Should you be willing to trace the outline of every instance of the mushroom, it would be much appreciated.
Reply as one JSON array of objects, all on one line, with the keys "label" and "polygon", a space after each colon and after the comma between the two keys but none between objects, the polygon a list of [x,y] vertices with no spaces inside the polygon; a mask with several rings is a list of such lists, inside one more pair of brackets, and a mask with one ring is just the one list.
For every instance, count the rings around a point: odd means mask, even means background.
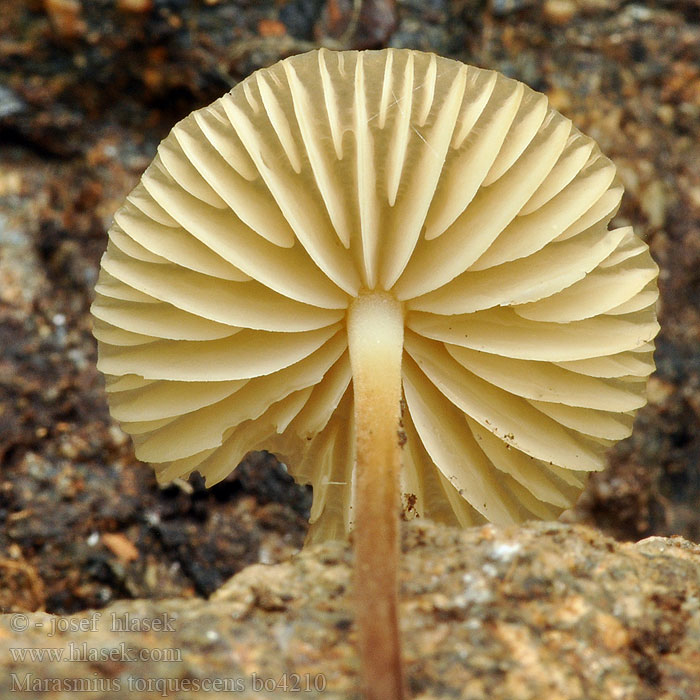
[{"label": "mushroom", "polygon": [[137,457],[153,464],[160,482],[199,471],[211,486],[229,474],[249,450],[266,449],[278,454],[297,481],[314,486],[308,542],[354,535],[358,637],[367,698],[404,698],[397,616],[398,513],[464,526],[554,517],[574,503],[590,472],[604,469],[606,448],[631,433],[634,413],[645,403],[646,378],[653,370],[657,266],[630,227],[607,229],[623,195],[614,165],[540,94],[497,73],[418,51],[392,49],[364,52],[312,51],[256,72],[223,97],[179,122],[158,148],[158,154],[115,217],[96,289],[94,332],[112,414],[133,437]]}]

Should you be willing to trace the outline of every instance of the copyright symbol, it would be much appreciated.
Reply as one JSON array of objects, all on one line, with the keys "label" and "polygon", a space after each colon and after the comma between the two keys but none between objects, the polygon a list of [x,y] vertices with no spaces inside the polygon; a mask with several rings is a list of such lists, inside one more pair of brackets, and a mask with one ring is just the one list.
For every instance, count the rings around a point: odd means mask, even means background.
[{"label": "copyright symbol", "polygon": [[27,615],[23,614],[13,614],[10,619],[10,626],[13,631],[21,632],[26,630],[29,626],[29,620]]}]

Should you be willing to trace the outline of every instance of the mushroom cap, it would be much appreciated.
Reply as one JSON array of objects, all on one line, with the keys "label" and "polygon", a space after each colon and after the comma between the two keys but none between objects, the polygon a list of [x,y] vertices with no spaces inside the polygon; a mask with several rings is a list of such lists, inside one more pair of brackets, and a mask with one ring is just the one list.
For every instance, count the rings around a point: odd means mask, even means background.
[{"label": "mushroom cap", "polygon": [[352,527],[354,450],[353,392],[345,324],[348,305],[364,290],[386,290],[402,302],[405,310],[402,498],[405,512],[460,525],[554,517],[574,503],[590,471],[604,469],[606,448],[630,434],[635,411],[645,403],[646,378],[653,370],[657,266],[630,227],[607,229],[623,193],[612,162],[538,93],[497,73],[418,51],[390,49],[364,52],[312,51],[259,70],[221,98],[178,123],[160,145],[156,157],[114,217],[92,307],[100,370],[105,373],[111,413],[133,437],[138,458],[153,464],[161,482],[199,470],[209,486],[224,478],[251,449],[267,449],[279,455],[297,481],[314,485],[311,539],[342,538]]}]

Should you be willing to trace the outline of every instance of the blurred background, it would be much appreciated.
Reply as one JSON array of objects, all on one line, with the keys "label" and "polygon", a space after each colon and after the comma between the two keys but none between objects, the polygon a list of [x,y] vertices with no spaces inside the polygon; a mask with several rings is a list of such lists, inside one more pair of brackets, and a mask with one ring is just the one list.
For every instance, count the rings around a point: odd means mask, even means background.
[{"label": "blurred background", "polygon": [[633,436],[611,451],[609,470],[593,477],[577,508],[562,517],[586,523],[622,540],[677,534],[700,540],[700,6],[696,0],[249,0],[0,0],[0,611],[23,609],[69,613],[122,598],[208,595],[245,564],[284,560],[303,543],[312,493],[295,485],[269,454],[253,454],[228,479],[207,491],[199,477],[159,489],[150,468],[135,461],[130,442],[108,415],[90,324],[89,307],[111,216],[155,154],[156,146],[178,119],[219,97],[251,72],[287,56],[322,46],[334,49],[405,47],[431,51],[482,67],[496,69],[547,94],[552,104],[594,139],[616,163],[627,191],[614,225],[634,225],[661,267],[660,334],[657,341],[657,372],[649,384],[649,404],[638,415]]}]

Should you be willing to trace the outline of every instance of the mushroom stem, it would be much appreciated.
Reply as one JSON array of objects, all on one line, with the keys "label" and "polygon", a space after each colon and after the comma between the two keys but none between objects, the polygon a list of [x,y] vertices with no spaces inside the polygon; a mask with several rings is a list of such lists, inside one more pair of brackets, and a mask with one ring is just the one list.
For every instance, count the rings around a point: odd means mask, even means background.
[{"label": "mushroom stem", "polygon": [[365,697],[369,700],[400,700],[406,696],[401,659],[397,609],[399,544],[399,477],[401,465],[401,447],[400,434],[401,367],[404,322],[402,304],[386,292],[368,292],[358,296],[349,309],[347,327],[353,382],[357,454],[356,487],[354,501],[355,590],[359,647]]}]

